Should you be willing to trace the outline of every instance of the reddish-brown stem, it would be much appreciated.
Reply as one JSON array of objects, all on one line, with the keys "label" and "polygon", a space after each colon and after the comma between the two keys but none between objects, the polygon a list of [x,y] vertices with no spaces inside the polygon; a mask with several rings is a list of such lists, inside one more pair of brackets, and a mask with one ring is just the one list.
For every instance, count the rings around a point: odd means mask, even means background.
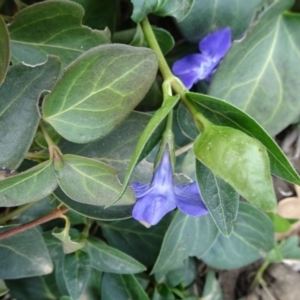
[{"label": "reddish-brown stem", "polygon": [[69,210],[69,208],[67,207],[63,207],[58,209],[57,209],[46,215],[33,221],[29,222],[12,229],[7,231],[0,234],[0,240],[10,237],[19,233],[25,231],[34,227],[42,224],[57,218],[59,218]]}]

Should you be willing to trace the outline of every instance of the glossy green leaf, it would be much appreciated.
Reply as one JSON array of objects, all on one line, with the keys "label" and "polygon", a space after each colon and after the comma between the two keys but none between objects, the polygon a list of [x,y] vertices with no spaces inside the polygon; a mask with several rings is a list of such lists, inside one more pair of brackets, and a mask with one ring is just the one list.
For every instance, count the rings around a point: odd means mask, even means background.
[{"label": "glossy green leaf", "polygon": [[27,203],[36,201],[44,198],[53,192],[57,185],[56,177],[52,165],[52,161],[48,160],[24,172],[19,174],[0,181],[0,206],[4,207],[8,207],[21,205]]},{"label": "glossy green leaf", "polygon": [[177,111],[177,118],[179,126],[185,136],[192,140],[196,139],[196,138],[199,134],[199,130],[197,127],[191,114],[183,103],[180,103],[180,104]]},{"label": "glossy green leaf", "polygon": [[230,236],[233,230],[234,222],[237,216],[239,201],[239,196],[233,188],[227,183],[220,178],[216,176],[204,165],[198,160],[196,160],[196,170],[197,180],[201,195],[203,200],[218,228],[224,236]]},{"label": "glossy green leaf", "polygon": [[164,238],[160,253],[153,268],[152,273],[165,272],[177,269],[183,266],[183,261],[189,256],[196,256],[200,258],[203,255],[209,250],[218,235],[218,230],[214,223],[209,215],[198,217],[192,217],[179,212],[178,211],[167,231]]},{"label": "glossy green leaf", "polygon": [[87,243],[87,248],[90,258],[91,266],[96,269],[100,271],[112,273],[125,274],[130,274],[139,273],[147,269],[143,265],[131,257],[124,253],[114,248],[107,245],[99,240],[92,238],[88,238]]},{"label": "glossy green leaf", "polygon": [[194,0],[182,0],[184,1],[176,0],[166,0],[162,1],[156,0],[130,0],[133,4],[134,9],[133,10],[132,19],[137,23],[142,21],[148,14],[152,13],[156,15],[163,16],[173,16],[178,22],[184,19],[191,9],[192,5],[193,7]]},{"label": "glossy green leaf", "polygon": [[257,140],[234,128],[214,125],[210,123],[195,141],[194,146],[194,150],[196,158],[212,171],[213,174],[220,177],[226,182],[230,184],[235,190],[247,200],[262,209],[268,211],[274,211],[277,204],[270,172],[269,160],[266,148]]},{"label": "glossy green leaf", "polygon": [[2,18],[0,16],[0,50],[1,48],[0,55],[0,85],[2,84],[5,78],[9,64],[10,60],[10,50],[9,37],[6,25]]},{"label": "glossy green leaf", "polygon": [[268,1],[264,0],[241,1],[231,0],[224,0],[220,1],[214,0],[195,0],[193,7],[189,13],[183,21],[177,24],[182,34],[191,42],[198,42],[206,35],[216,30],[227,27],[230,27],[232,32],[233,38],[240,38],[248,28],[255,16],[256,12]]},{"label": "glossy green leaf", "polygon": [[134,108],[143,98],[151,86],[156,74],[157,68],[157,59],[155,54],[151,49],[115,44],[113,45],[103,45],[89,50],[67,68],[62,79],[57,83],[52,92],[45,101],[43,107],[43,117],[48,122],[65,138],[76,143],[86,143],[105,136],[117,127],[130,113]]},{"label": "glossy green leaf", "polygon": [[71,0],[81,5],[84,9],[85,13],[82,21],[84,25],[86,25],[94,29],[105,29],[107,26],[113,34],[116,24],[118,11],[118,4],[117,0],[103,0],[99,1],[89,0]]},{"label": "glossy green leaf", "polygon": [[164,121],[168,114],[175,106],[180,99],[179,94],[175,96],[170,96],[165,99],[163,104],[155,113],[142,133],[139,138],[138,142],[134,151],[131,157],[131,159],[123,181],[123,187],[120,195],[122,195],[126,188],[130,179],[132,173],[137,164],[145,157],[146,157],[153,148],[158,142],[161,137],[162,133],[164,130]]},{"label": "glossy green leaf", "polygon": [[223,299],[222,295],[222,291],[219,284],[218,280],[216,278],[215,272],[211,270],[209,270],[206,276],[205,283],[202,296],[201,299],[204,300],[221,300]]},{"label": "glossy green leaf", "polygon": [[[116,198],[121,190],[121,186],[116,176],[118,172],[114,168],[98,161],[83,157],[68,154],[63,156],[64,165],[63,169],[59,171],[57,179],[59,185],[66,195],[67,195],[72,199],[78,202],[86,204],[104,207]],[[128,188],[119,205],[129,205],[135,203],[135,198],[132,190]]]},{"label": "glossy green leaf", "polygon": [[148,267],[153,265],[158,255],[164,234],[169,224],[169,218],[164,217],[158,225],[148,228],[145,227],[135,220],[133,219],[124,220],[113,222],[101,223],[101,228],[103,235],[109,244],[110,245],[122,251],[136,259],[146,266]]},{"label": "glossy green leaf", "polygon": [[293,0],[281,0],[276,2],[267,10],[266,10],[257,23],[251,30],[243,40],[234,44],[226,56],[215,75],[209,90],[209,94],[223,99],[237,106],[255,118],[272,136],[278,133],[298,118],[300,107],[299,101],[297,101],[300,90],[298,83],[298,79],[300,76],[300,42],[299,37],[300,15],[295,13],[281,13],[291,7]]},{"label": "glossy green leaf", "polygon": [[[118,176],[122,181],[123,179],[128,167],[130,160],[140,136],[150,120],[151,116],[147,114],[133,111],[129,116],[119,127],[101,140],[94,141],[88,144],[77,144],[64,140],[61,141],[59,145],[62,151],[65,153],[75,154],[99,160],[112,166],[119,171]],[[132,174],[132,180],[143,180],[147,181],[151,179],[152,175],[152,165],[141,162]],[[160,129],[159,133],[154,135],[154,140],[156,140],[160,137],[161,131]]]},{"label": "glossy green leaf", "polygon": [[64,67],[75,59],[80,55],[91,48],[102,44],[109,43],[110,35],[108,31],[91,30],[90,28],[81,25],[81,21],[84,14],[83,8],[78,4],[67,1],[47,1],[28,6],[16,15],[12,24],[8,27],[11,41],[11,58],[14,63],[22,61],[28,64],[38,64],[44,62],[49,54],[59,56]]},{"label": "glossy green leaf", "polygon": [[22,64],[10,67],[4,84],[0,88],[0,133],[1,137],[0,150],[0,166],[11,169],[15,169],[19,166],[31,144],[38,126],[40,118],[39,112],[37,106],[40,95],[42,91],[52,89],[55,80],[58,75],[60,67],[60,63],[58,59],[53,57],[49,57],[47,63],[33,67],[29,67]]},{"label": "glossy green leaf", "polygon": [[79,299],[83,292],[86,286],[89,279],[91,269],[89,264],[90,264],[89,256],[86,252],[78,251],[74,253],[66,255],[64,260],[63,267],[63,273],[67,288],[70,295],[72,299]]},{"label": "glossy green leaf", "polygon": [[101,299],[106,300],[117,300],[115,299],[122,300],[134,299],[145,300],[150,300],[143,288],[138,281],[133,275],[129,275],[115,274],[105,273],[102,280],[101,285]]},{"label": "glossy green leaf", "polygon": [[209,251],[204,254],[201,258],[205,263],[214,268],[223,270],[228,269],[236,269],[249,264],[259,259],[271,249],[274,247],[274,233],[272,223],[266,214],[258,210],[248,203],[240,202],[239,211],[237,219],[235,223],[234,230],[229,238],[219,235],[217,239]]},{"label": "glossy green leaf", "polygon": [[[270,161],[270,168],[272,174],[285,180],[300,185],[300,177],[282,151],[272,138],[270,137],[258,123],[245,113],[236,107],[222,100],[201,94],[191,93],[187,93],[187,97],[195,103],[200,111],[212,122],[218,125],[220,125],[232,127],[242,131],[251,136],[257,139],[267,148]],[[195,127],[193,119],[188,123]]]},{"label": "glossy green leaf", "polygon": [[75,201],[67,196],[59,187],[54,192],[55,196],[65,205],[73,210],[79,214],[93,219],[102,220],[108,220],[106,221],[113,220],[124,219],[128,218],[132,216],[133,202],[132,204],[122,205],[122,199],[121,201],[121,205],[117,204],[105,209],[103,206],[99,206],[82,203]]},{"label": "glossy green leaf", "polygon": [[[33,228],[2,240],[0,242],[0,257],[3,257],[0,261],[0,279],[13,279],[48,274],[52,272],[53,268],[52,262],[40,232],[35,228]],[[0,227],[0,233],[12,228],[11,226]]]},{"label": "glossy green leaf", "polygon": [[64,255],[65,255],[63,250],[62,243],[61,241],[54,236],[53,237],[52,231],[48,231],[43,233],[43,238],[48,250],[50,256],[53,262],[59,261],[63,261]]}]

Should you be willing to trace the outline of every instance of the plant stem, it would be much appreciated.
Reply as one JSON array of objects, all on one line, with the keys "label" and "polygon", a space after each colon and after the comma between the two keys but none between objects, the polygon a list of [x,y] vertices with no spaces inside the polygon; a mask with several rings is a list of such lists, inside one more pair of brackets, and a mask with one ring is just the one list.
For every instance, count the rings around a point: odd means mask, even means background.
[{"label": "plant stem", "polygon": [[153,50],[154,50],[158,58],[160,72],[162,73],[165,83],[170,84],[174,91],[180,95],[181,99],[193,116],[196,122],[197,127],[202,131],[209,122],[199,111],[195,105],[185,96],[188,91],[181,81],[176,77],[174,76],[169,67],[161,50],[154,33],[147,17],[140,23],[149,46]]},{"label": "plant stem", "polygon": [[158,58],[159,68],[165,80],[167,80],[173,77],[173,75],[166,61],[153,31],[150,23],[149,22],[148,18],[144,18],[140,24],[141,26],[147,41],[150,48],[156,52]]},{"label": "plant stem", "polygon": [[194,142],[192,142],[180,148],[175,151],[175,157],[177,157],[181,155],[189,150],[193,147]]},{"label": "plant stem", "polygon": [[54,219],[63,217],[63,213],[64,214],[70,209],[67,207],[62,207],[64,208],[57,209],[46,215],[33,221],[24,224],[0,234],[0,240],[7,238],[12,236],[30,229],[34,227],[45,223]]},{"label": "plant stem", "polygon": [[6,223],[6,222],[10,220],[14,217],[19,215],[30,208],[31,207],[35,205],[38,201],[34,201],[36,202],[33,202],[20,206],[9,213],[0,218],[0,225],[2,225]]}]

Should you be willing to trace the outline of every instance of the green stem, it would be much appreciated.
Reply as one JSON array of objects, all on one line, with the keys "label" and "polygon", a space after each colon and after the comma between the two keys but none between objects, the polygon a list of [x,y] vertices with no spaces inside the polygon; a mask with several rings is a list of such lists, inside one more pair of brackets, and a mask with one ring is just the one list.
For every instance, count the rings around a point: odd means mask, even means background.
[{"label": "green stem", "polygon": [[255,286],[262,282],[263,282],[263,274],[270,264],[270,262],[266,260],[260,267],[250,287],[250,290],[254,289]]},{"label": "green stem", "polygon": [[142,28],[147,41],[150,48],[156,52],[158,58],[159,68],[165,80],[167,80],[173,77],[174,77],[166,61],[159,45],[156,38],[148,19],[149,18],[144,18],[140,24]]},{"label": "green stem", "polygon": [[35,205],[38,201],[34,202],[33,202],[20,206],[9,213],[0,218],[0,225],[2,225],[6,223],[10,220],[19,215],[27,210],[31,207]]},{"label": "green stem", "polygon": [[25,158],[30,159],[40,159],[45,160],[49,159],[49,154],[45,153],[35,152],[37,153],[28,152],[25,156]]},{"label": "green stem", "polygon": [[201,132],[209,122],[198,110],[196,106],[185,96],[188,91],[181,81],[176,77],[174,76],[169,67],[161,50],[154,33],[150,24],[148,18],[146,18],[140,23],[147,41],[150,48],[156,52],[158,58],[160,73],[161,71],[166,84],[165,88],[163,84],[164,94],[167,88],[170,84],[174,91],[180,95],[183,102],[193,116],[196,122],[196,124]]}]

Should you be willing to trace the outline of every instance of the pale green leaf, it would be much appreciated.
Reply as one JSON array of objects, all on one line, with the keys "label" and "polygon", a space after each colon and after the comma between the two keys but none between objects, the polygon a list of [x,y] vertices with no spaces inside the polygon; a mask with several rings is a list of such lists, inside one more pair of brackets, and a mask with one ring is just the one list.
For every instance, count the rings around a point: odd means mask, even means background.
[{"label": "pale green leaf", "polygon": [[45,101],[43,107],[43,117],[48,122],[65,138],[76,143],[86,143],[105,136],[117,127],[143,98],[151,86],[156,74],[157,68],[157,59],[155,54],[151,49],[115,44],[113,45],[103,45],[89,50],[68,67],[65,72],[63,78],[59,81]]},{"label": "pale green leaf", "polygon": [[0,133],[1,137],[0,150],[0,166],[12,169],[17,168],[23,159],[31,144],[38,126],[40,117],[37,105],[42,91],[52,89],[60,68],[60,63],[57,57],[49,57],[47,63],[33,67],[29,67],[22,64],[10,67],[4,84],[0,88]]},{"label": "pale green leaf", "polygon": [[35,201],[40,200],[44,198],[53,192],[57,185],[56,177],[52,165],[52,160],[48,160],[24,172],[14,176],[5,179],[0,181],[0,206],[7,207],[16,206]]},{"label": "pale green leaf", "polygon": [[290,8],[294,1],[292,0],[281,0],[273,3],[271,7],[264,12],[260,19],[242,41],[234,43],[232,47],[216,72],[209,90],[209,94],[223,99],[239,107],[257,120],[266,130],[272,136],[278,133],[298,118],[300,109],[300,103],[297,98],[300,92],[299,82],[300,74],[300,41],[299,37],[300,15],[295,13],[283,13],[286,9]]},{"label": "pale green leaf", "polygon": [[202,162],[207,167],[211,170],[214,175],[218,176],[233,187],[235,190],[247,200],[262,209],[268,211],[274,211],[276,207],[277,201],[275,195],[270,171],[269,160],[266,148],[257,140],[234,128],[222,126],[216,126],[209,122],[205,129],[195,141],[194,146],[195,157]]},{"label": "pale green leaf", "polygon": [[221,300],[223,299],[222,295],[222,291],[219,284],[218,280],[216,278],[215,272],[211,270],[210,269],[206,276],[205,283],[202,296],[200,299],[201,300]]},{"label": "pale green leaf", "polygon": [[1,17],[0,18],[0,50],[1,48],[0,55],[0,85],[2,84],[5,78],[9,64],[10,60],[10,50],[9,37],[6,25]]},{"label": "pale green leaf", "polygon": [[92,267],[100,271],[112,273],[125,274],[129,274],[140,273],[146,269],[142,264],[128,255],[114,248],[107,245],[99,240],[90,237],[87,241],[87,249],[89,254]]},{"label": "pale green leaf", "polygon": [[[37,276],[51,273],[53,269],[52,262],[40,232],[35,228],[33,228],[4,239],[0,241],[0,257],[3,257],[0,261],[0,279],[13,279],[33,276]],[[7,226],[3,227],[0,227],[0,232],[4,232],[11,228],[11,226]]]},{"label": "pale green leaf", "polygon": [[38,64],[44,62],[49,54],[59,56],[64,67],[75,59],[80,55],[91,48],[102,44],[109,43],[110,35],[108,31],[91,30],[90,28],[81,25],[81,21],[84,14],[83,8],[78,4],[67,1],[46,1],[31,5],[21,11],[15,16],[12,24],[8,27],[11,41],[11,56],[14,63],[23,61],[27,64]]}]

